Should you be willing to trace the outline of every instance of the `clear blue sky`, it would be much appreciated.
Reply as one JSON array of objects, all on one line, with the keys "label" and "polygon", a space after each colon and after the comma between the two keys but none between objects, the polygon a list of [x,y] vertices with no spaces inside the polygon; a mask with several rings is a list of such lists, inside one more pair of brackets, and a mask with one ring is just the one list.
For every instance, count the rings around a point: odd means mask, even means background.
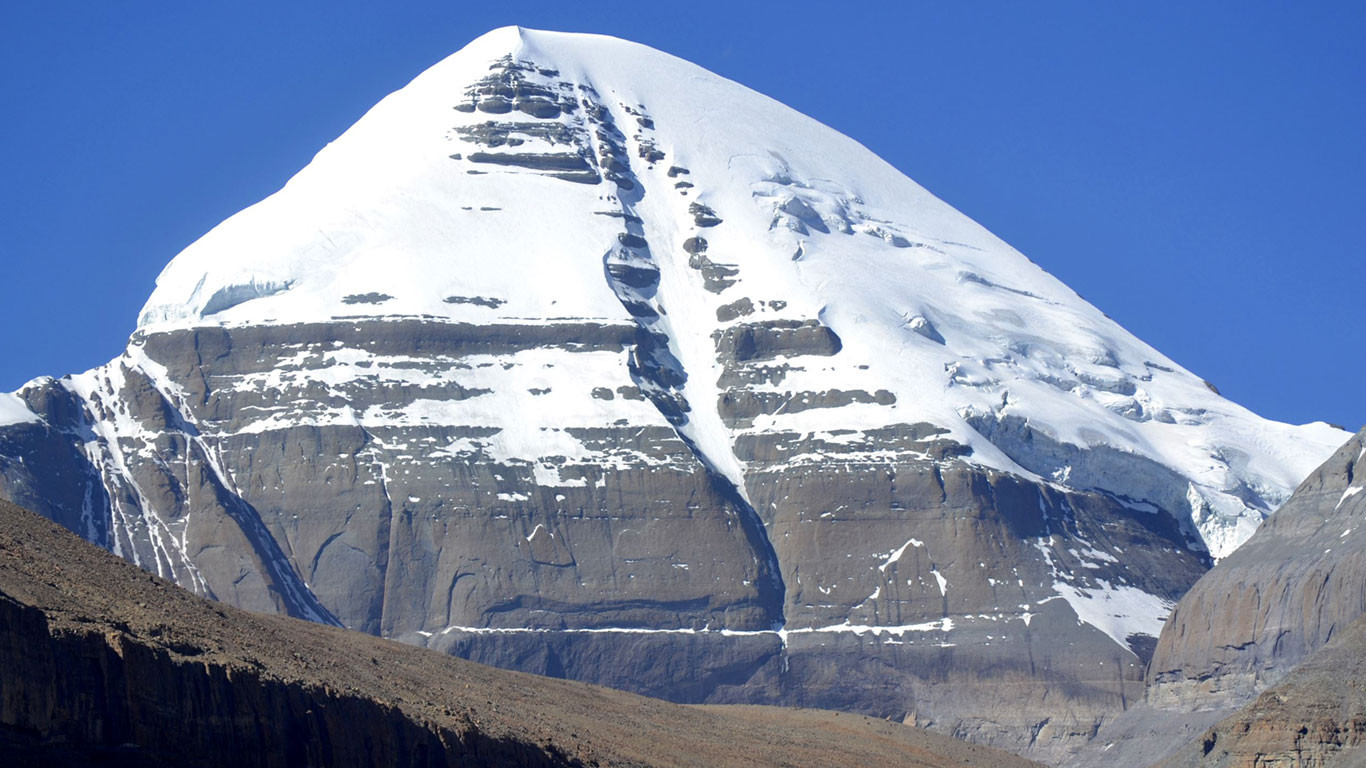
[{"label": "clear blue sky", "polygon": [[673,3],[161,2],[94,3],[4,2],[0,25],[0,390],[11,390],[33,376],[83,371],[118,355],[159,270],[176,252],[226,217],[274,191],[378,99],[486,30],[507,24],[618,35],[666,50],[764,92],[850,135],[1024,252],[1131,330],[1258,413],[1285,421],[1329,420],[1356,429],[1365,422],[1366,258],[1366,3],[963,2],[862,4],[849,11],[828,3],[702,2]]}]

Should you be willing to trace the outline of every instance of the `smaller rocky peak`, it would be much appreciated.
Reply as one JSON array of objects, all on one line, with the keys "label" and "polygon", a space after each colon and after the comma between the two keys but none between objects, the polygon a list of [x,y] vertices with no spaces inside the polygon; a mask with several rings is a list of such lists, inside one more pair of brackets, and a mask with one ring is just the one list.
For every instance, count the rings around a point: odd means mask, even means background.
[{"label": "smaller rocky peak", "polygon": [[1366,464],[1366,430],[1355,435],[1301,484],[1292,497],[1241,546],[1200,579],[1179,603],[1162,633],[1149,672],[1148,701],[1170,710],[1241,706],[1270,686],[1362,616],[1366,598]]},{"label": "smaller rocky peak", "polygon": [[1273,539],[1310,543],[1351,537],[1339,530],[1345,524],[1352,533],[1359,527],[1366,535],[1366,525],[1351,525],[1366,514],[1366,428],[1349,440],[1322,465],[1307,477],[1297,489],[1294,498],[1281,509],[1293,514],[1278,513],[1270,517],[1248,543],[1262,546]]}]

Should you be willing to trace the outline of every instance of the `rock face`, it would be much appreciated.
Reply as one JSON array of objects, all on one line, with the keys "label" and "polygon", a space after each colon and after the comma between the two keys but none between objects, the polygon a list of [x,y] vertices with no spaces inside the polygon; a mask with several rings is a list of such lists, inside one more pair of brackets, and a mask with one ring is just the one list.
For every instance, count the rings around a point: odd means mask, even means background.
[{"label": "rock face", "polygon": [[350,627],[506,667],[587,680],[684,701],[806,704],[898,718],[1043,756],[1089,735],[1142,694],[1144,666],[1168,609],[1218,556],[1230,550],[1347,436],[1325,425],[1275,425],[1225,400],[993,236],[843,136],[736,84],[655,51],[614,39],[504,29],[486,35],[384,100],[277,194],[226,221],[168,264],[122,357],[83,375],[39,380],[0,400],[0,491],[157,574],[232,605]]},{"label": "rock face", "polygon": [[1366,666],[1366,619],[1359,619],[1335,633],[1334,638],[1243,709],[1214,726],[1161,764],[1165,768],[1258,768],[1264,766],[1291,768],[1317,768],[1330,765],[1345,768],[1366,765]]},{"label": "rock face", "polygon": [[1186,745],[1172,760],[1172,765],[1320,765],[1358,741],[1363,702],[1358,690],[1366,676],[1356,655],[1366,646],[1366,572],[1362,571],[1366,539],[1358,531],[1366,515],[1362,491],[1366,477],[1366,434],[1365,430],[1347,442],[1303,483],[1288,502],[1244,545],[1201,577],[1177,606],[1162,631],[1149,667],[1145,701],[1106,725],[1092,742],[1060,762],[1071,766],[1144,767]]},{"label": "rock face", "polygon": [[349,631],[215,605],[93,547],[48,521],[0,501],[0,763],[29,766],[105,765],[284,766],[632,766],[841,766],[850,764],[915,768],[949,764],[1001,768],[1035,765],[1023,759],[912,728],[836,713],[755,708],[691,708],[591,686],[494,669]]},{"label": "rock face", "polygon": [[1304,481],[1289,502],[1235,553],[1220,562],[1181,600],[1161,634],[1150,670],[1149,700],[1158,707],[1173,709],[1212,709],[1245,704],[1347,628],[1366,611],[1366,465],[1366,432],[1358,434]]}]

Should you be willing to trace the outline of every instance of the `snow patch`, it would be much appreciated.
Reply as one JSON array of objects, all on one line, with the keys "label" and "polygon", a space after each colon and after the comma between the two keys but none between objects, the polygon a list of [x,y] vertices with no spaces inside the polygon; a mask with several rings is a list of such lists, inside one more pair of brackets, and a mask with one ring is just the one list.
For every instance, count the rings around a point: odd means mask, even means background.
[{"label": "snow patch", "polygon": [[1335,506],[1335,511],[1340,508],[1347,499],[1363,491],[1366,486],[1352,486],[1345,490]]},{"label": "snow patch", "polygon": [[39,417],[28,408],[25,402],[15,394],[0,393],[0,427],[23,423],[34,423],[40,421]]},{"label": "snow patch", "polygon": [[935,578],[942,596],[946,596],[947,586],[948,583],[945,577],[936,569],[932,569],[931,572]]},{"label": "snow patch", "polygon": [[1072,608],[1080,622],[1088,624],[1105,633],[1121,646],[1132,650],[1128,638],[1133,635],[1159,636],[1163,624],[1175,604],[1128,585],[1112,585],[1104,580],[1098,580],[1099,587],[1083,588],[1057,581],[1052,587]]},{"label": "snow patch", "polygon": [[890,552],[887,556],[885,561],[878,567],[879,571],[884,572],[893,564],[899,560],[907,548],[913,546],[918,548],[923,546],[923,542],[915,538],[911,538],[900,547]]}]

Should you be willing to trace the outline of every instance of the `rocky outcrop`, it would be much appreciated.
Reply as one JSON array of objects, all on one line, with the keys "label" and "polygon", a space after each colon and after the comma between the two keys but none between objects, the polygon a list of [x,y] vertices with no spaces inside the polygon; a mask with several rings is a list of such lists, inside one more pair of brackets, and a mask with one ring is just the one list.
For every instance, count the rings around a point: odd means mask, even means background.
[{"label": "rocky outcrop", "polygon": [[39,517],[0,501],[0,761],[13,765],[378,766],[654,766],[843,765],[928,766],[953,764],[1026,768],[1027,761],[904,726],[830,713],[741,708],[693,709],[580,684],[500,671],[358,633],[211,604],[113,557]]},{"label": "rocky outcrop", "polygon": [[1358,690],[1366,676],[1356,655],[1366,646],[1366,536],[1359,530],[1365,517],[1366,434],[1363,430],[1306,479],[1292,497],[1245,545],[1201,577],[1177,606],[1163,628],[1149,667],[1145,699],[1102,728],[1090,743],[1078,746],[1060,762],[1065,765],[1140,768],[1182,749],[1171,765],[1315,766],[1328,764],[1339,751],[1356,744],[1363,700]]},{"label": "rocky outcrop", "polygon": [[[1131,624],[1155,636],[1162,612],[1208,565],[1174,518],[1136,509],[1102,493],[1064,491],[962,462],[965,448],[928,423],[867,430],[858,439],[779,432],[739,438],[735,450],[747,467],[744,488],[734,488],[665,423],[565,428],[566,452],[534,463],[506,455],[498,429],[453,422],[450,410],[516,387],[527,401],[566,396],[557,380],[537,396],[525,356],[578,370],[576,394],[618,409],[650,407],[638,390],[596,371],[591,361],[627,357],[637,331],[608,325],[434,327],[421,322],[358,321],[347,324],[195,330],[141,335],[124,358],[83,380],[41,382],[24,395],[44,419],[1,434],[18,458],[4,475],[10,494],[35,501],[64,490],[83,500],[116,489],[92,539],[215,598],[245,607],[335,622],[497,666],[599,683],[685,702],[769,703],[838,708],[925,725],[992,744],[1044,754],[1088,734],[1140,695],[1150,636],[1116,632]],[[737,384],[766,375],[774,357],[830,356],[838,342],[816,324],[760,326],[718,344],[739,362],[726,377]],[[1160,596],[1147,606],[1124,603],[1129,594]],[[89,410],[63,409],[76,392]]]},{"label": "rocky outcrop", "polygon": [[1248,542],[1204,576],[1180,602],[1162,632],[1150,668],[1149,702],[1166,709],[1210,709],[1243,705],[1335,637],[1366,612],[1366,461],[1366,432],[1359,433],[1303,482],[1291,499]]},{"label": "rocky outcrop", "polygon": [[1345,768],[1366,764],[1366,662],[1366,619],[1359,619],[1335,633],[1333,640],[1309,657],[1244,708],[1209,729],[1161,764],[1163,768],[1319,768],[1330,765]]}]

